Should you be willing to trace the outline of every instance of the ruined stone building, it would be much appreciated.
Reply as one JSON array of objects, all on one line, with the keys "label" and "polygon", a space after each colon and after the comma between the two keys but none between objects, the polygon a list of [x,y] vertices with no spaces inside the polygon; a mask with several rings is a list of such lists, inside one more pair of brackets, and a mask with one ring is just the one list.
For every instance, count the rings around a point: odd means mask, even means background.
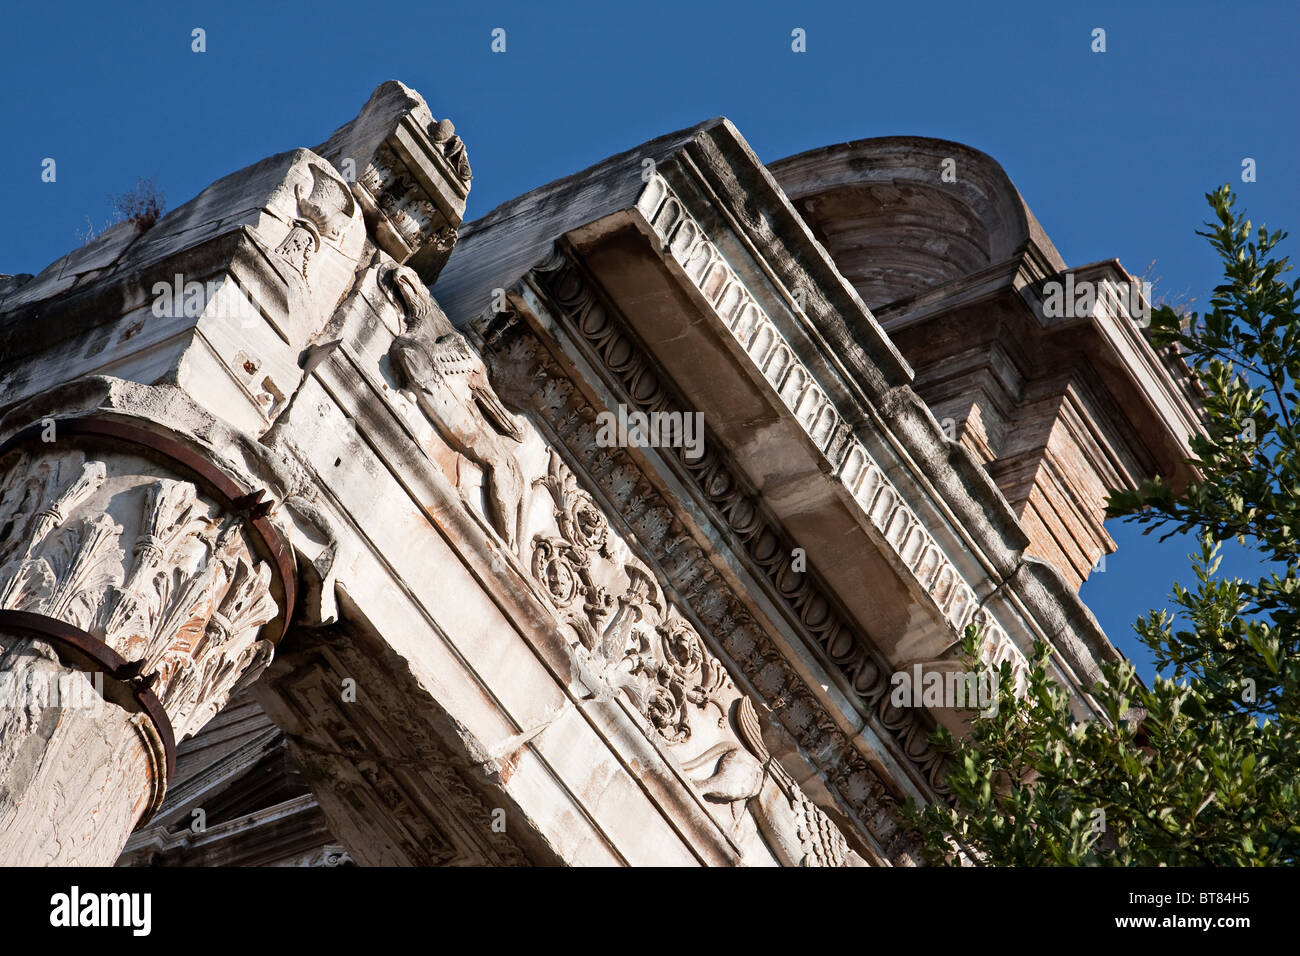
[{"label": "ruined stone building", "polygon": [[960,728],[969,709],[893,699],[894,675],[954,672],[965,626],[979,624],[983,657],[1021,669],[1036,638],[1054,647],[1053,672],[1086,717],[1101,663],[1118,656],[1076,591],[1112,542],[1103,526],[1105,492],[1158,474],[1182,483],[1186,437],[1198,426],[1185,377],[1145,341],[1137,300],[1102,295],[1079,313],[1044,308],[1047,286],[1062,279],[1114,290],[1130,280],[1115,260],[1069,271],[1004,171],[989,156],[951,142],[909,137],[849,141],[765,166],[725,119],[658,138],[461,224],[472,173],[464,143],[412,90],[390,81],[323,144],[275,155],[222,179],[156,222],[123,222],[33,276],[0,276],[0,745],[0,862],[39,864],[403,864],[912,865],[918,853],[898,814],[906,798],[942,799],[944,765],[927,740],[937,722]]}]

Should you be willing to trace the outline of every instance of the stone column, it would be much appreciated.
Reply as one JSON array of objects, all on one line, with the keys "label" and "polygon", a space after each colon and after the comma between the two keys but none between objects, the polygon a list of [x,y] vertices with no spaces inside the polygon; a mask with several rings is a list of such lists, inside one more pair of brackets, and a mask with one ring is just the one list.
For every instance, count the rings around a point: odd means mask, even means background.
[{"label": "stone column", "polygon": [[37,423],[0,444],[0,865],[112,865],[132,830],[159,808],[175,758],[175,743],[199,730],[237,688],[257,677],[269,662],[283,619],[279,609],[292,599],[291,572],[260,503],[185,443],[141,425],[86,417]]}]

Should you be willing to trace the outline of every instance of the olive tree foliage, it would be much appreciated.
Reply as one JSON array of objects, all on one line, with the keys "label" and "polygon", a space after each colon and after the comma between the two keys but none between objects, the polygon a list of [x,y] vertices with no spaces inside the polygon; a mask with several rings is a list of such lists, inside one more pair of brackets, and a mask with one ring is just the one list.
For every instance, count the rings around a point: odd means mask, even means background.
[{"label": "olive tree foliage", "polygon": [[[999,705],[993,717],[974,716],[970,733],[961,740],[941,728],[935,739],[951,755],[950,801],[907,810],[931,861],[969,865],[1294,865],[1300,845],[1300,569],[1300,435],[1298,281],[1287,284],[1288,259],[1274,254],[1285,233],[1251,229],[1226,185],[1207,196],[1214,215],[1203,232],[1222,260],[1224,274],[1204,314],[1181,315],[1166,306],[1153,310],[1150,338],[1156,348],[1178,350],[1190,369],[1204,414],[1203,433],[1191,438],[1189,459],[1199,475],[1181,494],[1157,477],[1136,490],[1112,492],[1107,511],[1165,534],[1192,533],[1200,548],[1192,557],[1193,583],[1174,583],[1168,609],[1151,611],[1134,625],[1139,638],[1153,653],[1159,674],[1148,687],[1125,660],[1103,666],[1104,682],[1091,691],[1098,711],[1081,720],[1049,673],[1049,649],[1035,645],[1025,688],[1017,694],[1006,663],[999,672]],[[1220,575],[1220,543],[1233,539],[1259,557],[1262,571],[1254,581]],[[975,657],[977,634],[970,629],[963,648],[972,668],[983,668]]]}]

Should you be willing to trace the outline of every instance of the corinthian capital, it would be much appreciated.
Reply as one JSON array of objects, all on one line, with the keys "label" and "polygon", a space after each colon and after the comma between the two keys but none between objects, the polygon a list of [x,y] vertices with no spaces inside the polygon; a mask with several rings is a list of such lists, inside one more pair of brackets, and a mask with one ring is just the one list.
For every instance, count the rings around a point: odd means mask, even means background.
[{"label": "corinthian capital", "polygon": [[[0,422],[0,679],[10,691],[0,711],[0,834],[19,834],[33,827],[47,836],[46,847],[68,840],[67,862],[89,862],[118,849],[132,826],[158,808],[174,765],[175,744],[198,731],[239,688],[255,679],[269,663],[293,600],[293,567],[283,540],[266,516],[271,504],[230,474],[234,469],[195,437],[164,429],[157,422],[100,411],[73,412],[23,426],[17,412]],[[89,762],[112,759],[144,770],[113,779],[106,790],[86,767],[55,759],[24,762],[19,751],[34,746],[52,755],[75,745]],[[86,789],[77,814],[94,804],[100,819],[122,817],[127,830],[109,835],[89,831],[39,795]],[[85,680],[99,690],[98,706],[70,708],[64,700],[29,693],[38,682]],[[60,862],[42,857],[27,859],[22,836],[0,836],[0,862]],[[124,800],[135,812],[116,813]]]}]

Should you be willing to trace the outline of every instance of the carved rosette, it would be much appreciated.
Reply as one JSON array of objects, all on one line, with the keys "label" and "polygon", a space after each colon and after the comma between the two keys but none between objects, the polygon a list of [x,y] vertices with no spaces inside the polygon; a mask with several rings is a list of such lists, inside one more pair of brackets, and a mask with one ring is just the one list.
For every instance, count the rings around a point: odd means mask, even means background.
[{"label": "carved rosette", "polygon": [[[769,755],[760,736],[754,708],[736,687],[728,671],[659,584],[647,565],[631,552],[605,512],[554,450],[549,450],[547,473],[534,479],[533,486],[550,494],[551,517],[531,539],[531,570],[559,618],[575,634],[574,652],[583,661],[588,679],[602,681],[628,699],[686,772],[706,768],[712,772],[690,778],[706,804],[748,854],[756,850],[746,834],[757,836],[775,860],[784,865],[819,866],[861,865],[862,861],[830,818]],[[661,525],[665,534],[673,518],[657,512],[636,522],[640,525]],[[740,726],[733,724],[730,713],[739,714]]]},{"label": "carved rosette", "polygon": [[639,561],[612,548],[609,520],[591,496],[581,487],[557,454],[550,453],[548,473],[532,483],[548,491],[553,504],[553,522],[558,534],[538,533],[532,539],[531,571],[577,639],[576,649],[605,680],[623,690],[654,729],[667,743],[680,743],[692,738],[693,713],[714,706],[713,727],[719,726],[727,695],[736,693],[724,668],[707,652],[697,632],[666,599],[654,578]]},{"label": "carved rosette", "polygon": [[280,611],[270,592],[271,568],[256,556],[243,517],[234,515],[181,478],[157,476],[157,468],[134,454],[88,453],[73,449],[46,451],[36,444],[27,450],[9,452],[0,462],[0,609],[26,612],[74,626],[126,659],[139,684],[151,690],[161,703],[178,741],[193,734],[222,707],[236,687],[255,678],[270,660],[272,644],[259,633]]}]

